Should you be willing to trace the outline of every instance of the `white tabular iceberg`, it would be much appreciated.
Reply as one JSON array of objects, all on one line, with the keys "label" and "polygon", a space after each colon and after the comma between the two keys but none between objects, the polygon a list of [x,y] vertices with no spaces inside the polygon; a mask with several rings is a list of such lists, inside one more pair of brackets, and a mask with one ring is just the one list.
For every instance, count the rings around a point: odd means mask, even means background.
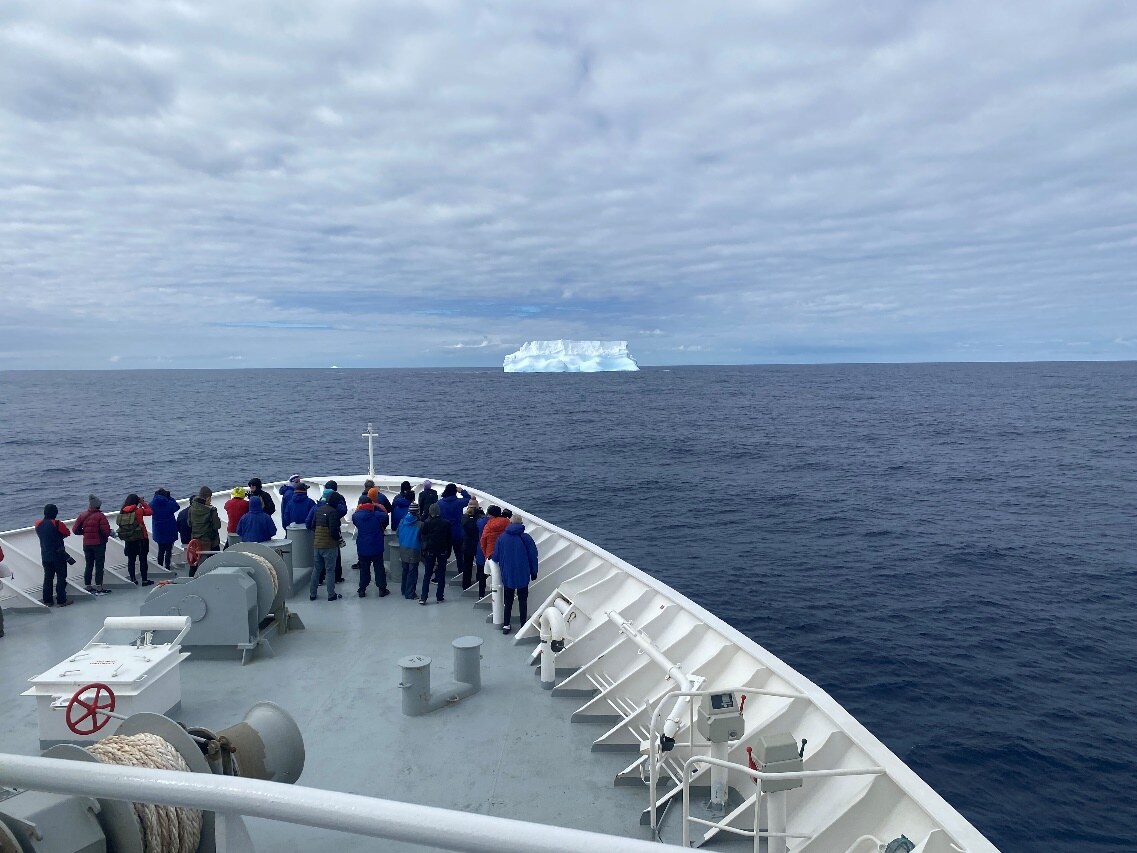
[{"label": "white tabular iceberg", "polygon": [[576,341],[556,340],[552,341],[531,341],[526,343],[517,351],[506,356],[504,362],[504,372],[577,372],[636,371],[640,368],[628,351],[626,341]]}]

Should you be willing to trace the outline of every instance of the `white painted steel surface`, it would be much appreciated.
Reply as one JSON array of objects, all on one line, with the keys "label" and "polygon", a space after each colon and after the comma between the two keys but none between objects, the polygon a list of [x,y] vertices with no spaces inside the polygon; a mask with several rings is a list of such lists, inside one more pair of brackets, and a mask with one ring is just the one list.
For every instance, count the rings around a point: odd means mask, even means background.
[{"label": "white painted steel surface", "polygon": [[527,822],[265,781],[12,755],[0,753],[0,784],[24,788],[220,811],[367,836],[426,845],[437,849],[483,853],[581,853],[658,853],[658,846],[646,841]]}]

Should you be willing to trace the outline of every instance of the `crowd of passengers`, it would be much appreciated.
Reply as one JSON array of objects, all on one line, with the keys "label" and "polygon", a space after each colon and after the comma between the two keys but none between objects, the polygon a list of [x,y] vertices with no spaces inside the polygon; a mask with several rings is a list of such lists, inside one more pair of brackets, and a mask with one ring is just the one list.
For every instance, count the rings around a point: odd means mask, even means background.
[{"label": "crowd of passengers", "polygon": [[[511,511],[492,504],[483,510],[476,497],[455,483],[447,483],[440,496],[430,480],[423,480],[418,494],[406,480],[392,500],[378,490],[373,480],[366,481],[349,520],[355,529],[359,598],[365,598],[373,582],[380,598],[390,594],[384,565],[385,531],[394,530],[397,540],[396,561],[401,567],[402,598],[427,605],[433,582],[436,602],[445,602],[446,565],[453,554],[464,590],[476,583],[479,598],[486,595],[488,557],[500,566],[505,606],[503,633],[509,634],[514,600],[518,603],[521,624],[527,620],[528,584],[538,575],[538,555],[535,542]],[[156,565],[176,574],[172,561],[175,542],[184,546],[185,567],[192,578],[205,558],[226,548],[233,542],[268,542],[278,534],[276,501],[256,476],[244,487],[234,487],[224,506],[227,519],[225,542],[221,534],[222,523],[209,486],[202,486],[183,509],[166,488],[158,488],[148,502],[134,492],[127,496],[111,523],[95,494],[70,528],[58,519],[57,505],[46,504],[42,518],[35,523],[44,573],[42,602],[47,606],[64,607],[74,602],[66,596],[67,569],[77,561],[68,553],[64,540],[74,534],[82,539],[85,590],[97,596],[112,592],[103,585],[107,542],[114,537],[123,542],[130,582],[143,586],[154,585],[148,574],[151,537],[156,547]],[[317,499],[309,495],[312,487],[295,474],[279,488],[281,527],[301,525],[313,532],[314,565],[310,583],[310,599],[316,601],[322,586],[329,602],[342,598],[335,585],[345,582],[342,569],[343,525],[350,509],[335,480],[326,481]],[[4,573],[3,552],[0,548],[0,578]],[[421,588],[419,584],[419,563],[423,566]]]}]

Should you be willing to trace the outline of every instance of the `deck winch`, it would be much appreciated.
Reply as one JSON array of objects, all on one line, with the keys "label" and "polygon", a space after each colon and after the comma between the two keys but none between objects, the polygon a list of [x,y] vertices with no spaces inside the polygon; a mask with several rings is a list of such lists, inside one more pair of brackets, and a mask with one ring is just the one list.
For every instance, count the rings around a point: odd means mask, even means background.
[{"label": "deck winch", "polygon": [[222,552],[211,555],[200,565],[195,576],[155,587],[139,610],[144,615],[177,615],[190,617],[191,627],[183,644],[200,652],[208,647],[234,647],[242,652],[242,663],[246,663],[257,648],[273,653],[267,638],[274,632],[281,634],[304,627],[297,614],[290,612],[285,602],[291,587],[291,568],[276,550],[261,543],[239,543]]},{"label": "deck winch", "polygon": [[[85,748],[75,744],[59,744],[46,750],[42,757],[122,766],[125,774],[133,768],[148,768],[250,778],[286,783],[298,781],[305,762],[304,742],[298,727],[287,711],[268,701],[255,704],[240,722],[214,733],[204,728],[185,728],[164,715],[146,712],[126,716],[115,712],[116,696],[106,685],[90,684],[78,688],[68,706],[88,708],[89,714],[68,719],[69,726],[88,721],[97,732],[113,721],[121,722],[115,734]],[[116,853],[213,853],[218,849],[213,812],[129,802],[102,797],[0,789],[0,851],[26,853],[83,853],[107,850]],[[227,815],[226,839],[248,836],[239,815]],[[67,772],[62,761],[57,775],[62,778]]]}]

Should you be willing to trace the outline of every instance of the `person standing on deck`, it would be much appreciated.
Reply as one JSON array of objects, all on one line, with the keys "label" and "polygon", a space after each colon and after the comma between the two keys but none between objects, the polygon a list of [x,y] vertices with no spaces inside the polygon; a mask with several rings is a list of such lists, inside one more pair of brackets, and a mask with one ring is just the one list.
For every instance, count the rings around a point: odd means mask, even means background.
[{"label": "person standing on deck", "polygon": [[269,514],[264,511],[261,498],[255,495],[249,499],[249,510],[241,519],[237,527],[236,534],[245,542],[261,543],[270,541],[275,535],[277,531],[277,526]]},{"label": "person standing on deck", "polygon": [[417,592],[418,566],[421,556],[420,522],[418,518],[419,510],[417,502],[411,502],[401,519],[397,531],[399,546],[399,554],[402,570],[402,578],[401,591],[405,599],[414,600]]},{"label": "person standing on deck", "polygon": [[509,524],[509,519],[504,517],[501,508],[492,504],[487,511],[488,519],[484,526],[480,542],[480,546],[487,559],[491,559],[497,539]]},{"label": "person standing on deck", "polygon": [[250,499],[254,496],[260,497],[262,502],[262,508],[265,514],[271,518],[276,513],[276,506],[270,493],[262,489],[262,481],[256,477],[252,477],[248,483],[249,489],[247,494]]},{"label": "person standing on deck", "polygon": [[[4,562],[4,554],[2,546],[0,549],[0,589],[2,589],[6,579],[12,577],[13,573]],[[0,606],[0,637],[4,637],[4,625],[3,608]]]},{"label": "person standing on deck", "polygon": [[309,513],[316,504],[308,495],[309,485],[299,481],[288,497],[282,510],[282,525],[285,529],[292,524],[305,524]]},{"label": "person standing on deck", "polygon": [[44,578],[42,592],[42,602],[48,606],[68,606],[73,603],[66,595],[66,585],[68,557],[64,543],[64,539],[70,536],[71,532],[58,518],[58,507],[54,504],[47,504],[44,508],[43,518],[35,523],[35,529],[40,542],[41,560],[44,571]]},{"label": "person standing on deck", "polygon": [[302,480],[299,474],[293,474],[288,481],[279,487],[278,491],[281,498],[280,507],[282,520],[281,527],[286,528],[288,523],[285,519],[289,501],[290,501],[295,493],[296,488]]},{"label": "person standing on deck", "polygon": [[337,580],[335,567],[338,558],[341,539],[341,523],[342,517],[337,506],[330,502],[329,498],[337,494],[331,489],[325,488],[322,498],[311,510],[305,523],[307,528],[313,531],[314,565],[310,582],[310,600],[316,600],[319,585],[326,581],[329,602],[335,601],[343,597],[334,590]]},{"label": "person standing on deck", "polygon": [[384,533],[389,521],[389,516],[381,507],[375,505],[370,497],[363,495],[351,519],[357,531],[356,542],[359,568],[358,597],[366,597],[366,591],[372,579],[372,567],[374,567],[375,583],[379,591],[379,597],[386,597],[389,593],[383,560],[384,544]]},{"label": "person standing on deck", "polygon": [[88,509],[79,515],[72,527],[72,532],[82,537],[85,561],[84,574],[84,583],[86,591],[98,595],[106,594],[111,591],[104,588],[104,574],[106,549],[111,533],[109,522],[101,510],[101,501],[97,496],[89,495]]},{"label": "person standing on deck", "polygon": [[438,501],[438,494],[432,487],[432,483],[429,479],[423,481],[418,501],[419,505],[419,513],[420,519],[425,520],[429,518],[429,507],[433,504]]},{"label": "person standing on deck", "polygon": [[[471,498],[470,494],[462,487],[460,498],[458,494],[459,490],[458,484],[448,482],[443,491],[442,496],[438,502],[441,517],[449,522],[451,530],[451,550],[454,555],[456,568],[460,561],[462,549],[463,530],[462,525],[462,515]],[[444,567],[450,555],[448,555],[443,561]]]},{"label": "person standing on deck", "polygon": [[521,518],[517,517],[498,537],[491,557],[499,565],[504,589],[504,620],[501,633],[509,634],[511,630],[511,619],[514,597],[518,600],[520,621],[523,626],[527,620],[528,583],[538,577],[538,554],[535,542],[525,530]]},{"label": "person standing on deck", "polygon": [[445,566],[452,547],[450,522],[442,516],[437,502],[430,506],[427,520],[423,523],[420,533],[420,537],[424,569],[423,582],[420,597],[420,604],[426,605],[432,577],[436,585],[436,600],[440,603],[445,600]]},{"label": "person standing on deck", "polygon": [[408,481],[403,481],[400,485],[400,490],[393,500],[390,512],[392,530],[397,531],[409,507],[412,503],[416,503],[416,496]]},{"label": "person standing on deck", "polygon": [[232,489],[232,497],[225,502],[223,507],[227,515],[226,529],[228,534],[237,534],[238,525],[251,506],[247,496],[247,491],[245,487],[237,486]]},{"label": "person standing on deck", "polygon": [[150,503],[152,514],[152,533],[157,549],[156,561],[159,566],[171,571],[173,546],[178,537],[178,528],[176,518],[179,509],[177,503],[166,488],[159,488],[155,492]]},{"label": "person standing on deck", "polygon": [[137,561],[141,576],[141,586],[154,585],[148,578],[148,559],[150,540],[144,518],[153,514],[150,508],[135,492],[127,496],[116,519],[117,535],[124,544],[124,550],[128,563],[128,571],[131,582],[138,586],[135,567]]},{"label": "person standing on deck", "polygon": [[478,521],[484,514],[480,507],[476,497],[471,497],[462,518],[461,524],[463,534],[457,561],[462,573],[462,589],[468,589],[473,584],[473,569],[478,547],[479,534]]},{"label": "person standing on deck", "polygon": [[212,505],[212,490],[207,486],[202,486],[197,495],[191,500],[188,516],[191,533],[191,540],[187,548],[187,563],[190,567],[189,576],[194,576],[201,559],[199,555],[201,551],[220,551],[220,534],[221,524],[218,512]]},{"label": "person standing on deck", "polygon": [[477,568],[478,592],[479,598],[484,598],[486,594],[486,584],[488,577],[485,570],[486,555],[483,550],[481,538],[487,524],[492,514],[496,511],[496,516],[500,518],[500,508],[495,505],[491,505],[486,512],[479,514],[476,523],[476,547],[475,560]]},{"label": "person standing on deck", "polygon": [[[338,491],[338,485],[336,481],[330,480],[325,483],[323,494],[328,503],[336,509],[341,520],[347,516],[348,508],[346,500]],[[342,559],[341,546],[337,543],[337,552],[335,562],[335,583],[344,583],[342,569]]]}]

